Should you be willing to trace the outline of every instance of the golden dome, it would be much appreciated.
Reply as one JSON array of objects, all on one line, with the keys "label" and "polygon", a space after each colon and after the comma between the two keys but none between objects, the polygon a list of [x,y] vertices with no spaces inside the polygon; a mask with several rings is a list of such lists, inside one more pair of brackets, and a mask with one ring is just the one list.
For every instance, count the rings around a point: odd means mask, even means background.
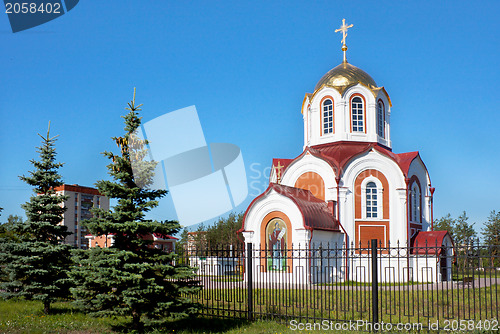
[{"label": "golden dome", "polygon": [[315,87],[314,91],[316,92],[324,86],[332,87],[338,90],[342,94],[345,89],[356,84],[360,83],[366,86],[372,90],[378,88],[373,78],[368,74],[362,70],[346,62],[344,62],[332,69],[323,76],[320,80]]}]

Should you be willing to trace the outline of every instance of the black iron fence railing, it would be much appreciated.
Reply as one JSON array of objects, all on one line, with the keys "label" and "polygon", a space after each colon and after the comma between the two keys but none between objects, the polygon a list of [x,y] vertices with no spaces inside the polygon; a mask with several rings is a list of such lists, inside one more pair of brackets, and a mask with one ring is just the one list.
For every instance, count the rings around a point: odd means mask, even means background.
[{"label": "black iron fence railing", "polygon": [[220,247],[181,249],[176,262],[196,267],[197,278],[203,287],[198,294],[191,297],[203,306],[202,313],[207,316],[250,319],[263,318],[284,321],[343,323],[354,322],[397,324],[419,324],[424,328],[446,328],[453,329],[457,326],[469,326],[499,328],[500,270],[500,247],[476,244],[458,245],[448,247],[428,244],[409,246],[396,244],[383,247],[374,240],[364,247],[323,244],[298,246],[286,249],[266,249],[256,245],[248,244],[244,247]]}]

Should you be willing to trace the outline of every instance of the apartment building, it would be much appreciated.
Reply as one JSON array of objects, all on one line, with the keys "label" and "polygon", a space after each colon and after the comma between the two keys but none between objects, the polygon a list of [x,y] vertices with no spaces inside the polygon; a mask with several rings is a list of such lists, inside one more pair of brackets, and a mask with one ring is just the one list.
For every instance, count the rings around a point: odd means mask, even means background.
[{"label": "apartment building", "polygon": [[69,198],[64,202],[67,209],[63,216],[62,224],[68,227],[68,231],[74,233],[66,237],[65,242],[75,247],[84,249],[88,248],[88,239],[84,237],[87,235],[87,229],[80,225],[82,221],[93,217],[91,210],[94,207],[109,210],[109,198],[99,193],[97,189],[76,184],[72,185],[65,184],[56,188],[55,189],[57,193],[69,196]]}]

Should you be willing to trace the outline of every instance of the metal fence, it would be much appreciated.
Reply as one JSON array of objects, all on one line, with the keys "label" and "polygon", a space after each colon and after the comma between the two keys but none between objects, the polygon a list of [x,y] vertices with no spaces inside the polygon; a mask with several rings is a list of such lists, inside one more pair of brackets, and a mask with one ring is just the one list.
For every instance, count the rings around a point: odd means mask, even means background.
[{"label": "metal fence", "polygon": [[350,246],[326,244],[297,246],[287,249],[267,249],[250,244],[240,248],[230,246],[183,250],[177,261],[196,268],[197,278],[203,287],[198,294],[191,297],[203,306],[202,311],[203,315],[226,318],[267,319],[336,325],[353,322],[369,324],[419,324],[424,329],[464,329],[478,328],[491,329],[499,328],[500,247],[481,245],[472,243],[448,248],[435,245],[389,245],[384,248],[373,239],[370,245]]}]

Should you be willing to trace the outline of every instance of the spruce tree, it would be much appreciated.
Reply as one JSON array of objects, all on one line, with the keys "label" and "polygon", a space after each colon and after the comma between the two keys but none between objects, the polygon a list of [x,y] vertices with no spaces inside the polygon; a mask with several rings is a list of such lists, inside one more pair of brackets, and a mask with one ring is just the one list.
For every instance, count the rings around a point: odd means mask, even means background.
[{"label": "spruce tree", "polygon": [[447,215],[438,219],[434,222],[434,230],[437,231],[448,231],[453,240],[454,236],[455,229],[456,223],[456,219],[452,218],[450,213],[447,214]]},{"label": "spruce tree", "polygon": [[63,204],[67,197],[56,193],[55,188],[63,184],[62,179],[57,170],[64,164],[56,162],[55,140],[57,136],[50,138],[50,122],[46,137],[39,135],[42,139],[42,144],[38,149],[40,160],[30,160],[35,169],[29,172],[30,176],[21,176],[20,179],[33,187],[34,195],[21,207],[26,211],[27,221],[16,220],[10,228],[16,235],[17,239],[2,243],[0,258],[7,281],[1,284],[0,287],[3,291],[3,297],[8,298],[23,296],[29,299],[39,300],[43,302],[45,313],[49,313],[51,304],[57,297],[67,297],[69,293],[70,280],[67,275],[71,264],[71,246],[62,243],[69,233],[66,226],[60,225],[65,208]]},{"label": "spruce tree", "polygon": [[207,229],[206,238],[208,245],[212,246],[221,245],[225,245],[226,246],[231,245],[234,247],[239,247],[243,246],[242,243],[238,237],[238,230],[241,229],[244,213],[240,213],[236,214],[232,212],[227,218],[219,218],[218,221]]},{"label": "spruce tree", "polygon": [[456,245],[460,246],[473,244],[477,237],[477,233],[474,229],[474,223],[468,223],[469,216],[468,218],[465,211],[463,212],[458,218],[455,225],[454,230],[454,241]]},{"label": "spruce tree", "polygon": [[[18,240],[16,233],[13,231],[13,227],[19,224],[23,223],[23,218],[17,215],[9,215],[6,223],[0,224],[0,244],[3,243],[10,241],[14,241]],[[0,248],[1,250],[1,245]]]},{"label": "spruce tree", "polygon": [[484,227],[482,230],[482,234],[484,238],[484,241],[486,245],[496,246],[500,246],[500,212],[492,211],[491,211],[487,221],[484,225]]},{"label": "spruce tree", "polygon": [[145,237],[154,233],[165,234],[175,234],[180,228],[179,223],[172,221],[158,221],[147,219],[145,214],[158,205],[158,199],[166,195],[167,190],[153,190],[149,188],[156,163],[142,160],[146,154],[144,147],[147,142],[139,139],[134,133],[142,123],[138,113],[142,105],[135,106],[135,89],[134,98],[128,105],[129,113],[122,117],[125,121],[124,136],[112,138],[120,150],[119,154],[108,152],[102,153],[112,161],[107,167],[112,180],[102,180],[95,183],[100,193],[118,202],[111,210],[93,209],[94,217],[83,223],[94,236],[113,236],[115,242],[108,248],[93,247],[85,251],[80,251],[76,258],[78,264],[71,275],[77,280],[73,292],[77,304],[87,312],[99,316],[131,316],[133,328],[141,332],[145,322],[153,322],[164,317],[185,316],[195,310],[189,299],[183,296],[198,289],[193,280],[193,270],[188,267],[175,266],[175,253],[168,253],[153,247]]},{"label": "spruce tree", "polygon": [[489,246],[489,250],[490,264],[491,268],[498,267],[500,266],[500,213],[493,210],[488,217],[488,221],[484,224],[484,228],[482,230],[482,235],[484,239],[485,245]]}]

